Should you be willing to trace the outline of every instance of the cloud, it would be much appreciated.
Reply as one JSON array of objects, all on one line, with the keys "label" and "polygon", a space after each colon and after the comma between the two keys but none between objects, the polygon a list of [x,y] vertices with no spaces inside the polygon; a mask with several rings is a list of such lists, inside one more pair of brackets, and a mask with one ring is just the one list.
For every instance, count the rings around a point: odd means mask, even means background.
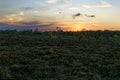
[{"label": "cloud", "polygon": [[73,15],[73,19],[74,19],[79,16],[83,16],[82,15],[81,13],[78,13]]},{"label": "cloud", "polygon": [[33,11],[33,13],[40,13],[38,12],[40,11],[37,10]]},{"label": "cloud", "polygon": [[24,14],[22,11],[20,12],[19,13],[20,16],[24,16]]},{"label": "cloud", "polygon": [[56,3],[56,4],[61,6],[62,4],[62,6],[65,5],[63,6],[67,5],[71,5],[72,4],[72,0],[49,0],[46,2],[51,3]]},{"label": "cloud", "polygon": [[46,2],[51,3],[56,3],[58,1],[56,0],[49,0]]},{"label": "cloud", "polygon": [[80,10],[78,8],[72,7],[68,9],[72,10]]},{"label": "cloud", "polygon": [[61,5],[71,5],[72,4],[72,0],[60,0],[59,3]]},{"label": "cloud", "polygon": [[22,10],[29,11],[29,10],[33,10],[33,7],[23,7]]},{"label": "cloud", "polygon": [[44,22],[32,21],[28,22],[18,22],[17,24],[20,26],[31,26],[35,27],[36,26],[41,27],[45,27],[55,25],[53,23],[49,23],[45,22],[47,23]]},{"label": "cloud", "polygon": [[45,5],[44,6],[40,6],[39,9],[40,10],[44,10],[42,11],[46,10],[48,10],[46,11],[53,9],[49,6]]},{"label": "cloud", "polygon": [[88,8],[101,8],[112,7],[112,5],[107,2],[103,1],[99,2],[101,3],[92,4],[86,5],[82,5],[83,7]]},{"label": "cloud", "polygon": [[20,12],[16,14],[12,14],[6,15],[0,18],[0,22],[5,22],[9,23],[10,21],[10,23],[15,22],[19,22],[24,20],[23,16],[24,18],[24,14],[21,10]]},{"label": "cloud", "polygon": [[60,25],[58,24],[60,23],[50,22],[41,22],[35,21],[31,21],[29,22],[17,22],[10,24],[12,23],[8,23],[0,22],[0,30],[9,30],[7,29],[11,30],[15,30],[15,29],[19,31],[26,30],[34,30],[32,31],[36,30],[37,27],[39,30],[40,31],[55,31],[56,30],[56,26]]},{"label": "cloud", "polygon": [[97,16],[93,15],[89,15],[85,14],[86,18],[87,17],[95,18]]},{"label": "cloud", "polygon": [[51,7],[48,5],[39,5],[39,7],[24,7],[19,10],[26,11],[35,11],[42,10],[40,11],[44,10],[42,11],[47,10],[51,10]]}]

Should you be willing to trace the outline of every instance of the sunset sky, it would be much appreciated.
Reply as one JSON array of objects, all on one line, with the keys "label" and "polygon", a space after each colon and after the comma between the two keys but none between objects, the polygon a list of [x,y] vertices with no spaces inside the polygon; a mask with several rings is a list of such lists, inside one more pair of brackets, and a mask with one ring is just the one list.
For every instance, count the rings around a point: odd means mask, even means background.
[{"label": "sunset sky", "polygon": [[[19,30],[28,29],[33,29],[39,28],[40,31],[47,31],[56,30],[56,27],[60,27],[65,31],[79,31],[83,29],[90,30],[120,30],[120,0],[0,0],[0,29],[4,30],[7,29],[15,29]],[[79,13],[82,15],[75,16],[75,18],[72,17],[77,14]],[[94,15],[96,17],[90,17],[90,15]],[[86,16],[87,15],[89,16]]]}]

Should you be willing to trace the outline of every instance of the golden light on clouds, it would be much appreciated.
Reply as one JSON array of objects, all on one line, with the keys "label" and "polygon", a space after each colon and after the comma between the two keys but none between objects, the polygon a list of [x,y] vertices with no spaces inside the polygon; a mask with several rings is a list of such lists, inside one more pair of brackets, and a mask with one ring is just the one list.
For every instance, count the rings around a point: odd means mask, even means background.
[{"label": "golden light on clouds", "polygon": [[24,14],[21,10],[21,12],[14,14],[5,15],[5,16],[0,18],[0,22],[5,22],[9,23],[16,22],[20,22],[24,20]]}]

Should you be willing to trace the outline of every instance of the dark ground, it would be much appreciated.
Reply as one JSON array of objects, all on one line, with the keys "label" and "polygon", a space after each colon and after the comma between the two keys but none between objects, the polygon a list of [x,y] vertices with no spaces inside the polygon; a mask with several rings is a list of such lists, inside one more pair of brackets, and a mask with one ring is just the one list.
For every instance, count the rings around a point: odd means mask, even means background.
[{"label": "dark ground", "polygon": [[8,31],[0,31],[0,80],[52,80],[120,80],[120,31],[96,31],[76,32],[38,32],[24,31],[22,32],[12,31],[6,30]]}]

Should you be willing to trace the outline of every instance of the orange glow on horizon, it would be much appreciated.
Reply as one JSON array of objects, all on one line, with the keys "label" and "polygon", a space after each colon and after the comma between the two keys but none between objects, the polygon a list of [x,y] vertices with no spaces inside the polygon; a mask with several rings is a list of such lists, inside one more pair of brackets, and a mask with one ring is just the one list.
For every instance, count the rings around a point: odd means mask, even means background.
[{"label": "orange glow on horizon", "polygon": [[[61,23],[62,25],[61,29],[63,29],[65,31],[81,31],[86,28],[85,27],[83,24],[79,23]],[[59,25],[59,24],[58,23],[58,25]]]}]

